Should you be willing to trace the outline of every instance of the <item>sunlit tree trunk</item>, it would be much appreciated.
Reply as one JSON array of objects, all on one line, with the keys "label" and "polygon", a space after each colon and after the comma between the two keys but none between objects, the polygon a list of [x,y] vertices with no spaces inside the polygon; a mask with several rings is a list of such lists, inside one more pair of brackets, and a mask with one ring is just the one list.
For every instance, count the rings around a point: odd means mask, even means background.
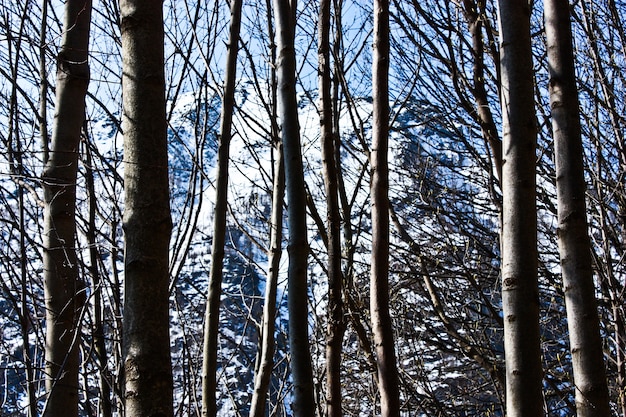
[{"label": "sunlit tree trunk", "polygon": [[560,254],[575,387],[577,417],[610,417],[609,399],[594,287],[591,254],[591,245],[588,233],[585,198],[586,185],[584,180],[583,151],[570,21],[568,0],[544,0],[544,13],[550,77],[549,85],[555,153],[558,217],[558,227],[557,231]]},{"label": "sunlit tree trunk", "polygon": [[225,245],[227,205],[228,175],[232,120],[232,116],[234,109],[234,101],[240,24],[242,4],[241,0],[231,0],[231,18],[230,29],[222,105],[219,142],[218,149],[218,162],[213,230],[212,253],[208,293],[205,316],[203,354],[202,415],[212,417],[217,414],[217,401],[216,397],[217,381],[216,382],[219,323],[219,316]]},{"label": "sunlit tree trunk", "polygon": [[328,295],[326,347],[326,410],[328,417],[342,417],[341,380],[341,364],[342,344],[345,326],[343,318],[341,252],[341,221],[339,207],[337,170],[335,156],[335,141],[333,105],[331,94],[331,72],[329,36],[330,32],[331,0],[321,0],[320,5],[320,14],[318,24],[318,34],[319,44],[318,48],[319,88],[320,103],[319,107],[323,174],[327,207]]},{"label": "sunlit tree trunk", "polygon": [[306,211],[306,200],[296,95],[296,60],[294,44],[296,5],[296,0],[274,0],[274,13],[276,20],[277,48],[278,115],[283,145],[286,185],[288,228],[289,233],[288,244],[288,253],[289,257],[288,272],[289,341],[294,395],[292,407],[295,417],[313,416],[315,412],[314,387],[308,332],[308,300],[307,267],[308,249]]},{"label": "sunlit tree trunk", "polygon": [[78,386],[80,329],[78,319],[85,297],[83,285],[79,278],[76,251],[76,222],[75,218],[78,153],[82,127],[85,116],[85,98],[89,81],[88,51],[91,14],[91,0],[70,0],[65,5],[65,16],[62,43],[57,60],[56,103],[50,154],[43,173],[43,182],[45,199],[43,252],[44,268],[44,284],[46,311],[46,347],[45,352],[47,398],[43,416],[78,416]]},{"label": "sunlit tree trunk", "polygon": [[388,84],[389,62],[389,0],[374,0],[374,29],[372,82],[373,86],[373,108],[371,164],[371,191],[372,245],[370,291],[370,309],[375,348],[377,359],[378,381],[381,404],[381,416],[399,416],[399,395],[398,378],[392,322],[389,307],[389,244],[388,157],[389,109]]},{"label": "sunlit tree trunk", "polygon": [[[270,224],[270,239],[268,255],[268,268],[264,299],[263,317],[260,332],[260,351],[258,355],[252,400],[251,399],[250,417],[264,417],[266,407],[268,391],[271,379],[274,362],[273,357],[275,349],[275,329],[277,289],[281,255],[282,255],[283,217],[283,211],[285,188],[284,166],[282,142],[279,137],[276,115],[276,101],[277,91],[275,66],[273,65],[270,71],[271,107],[271,133],[274,150],[274,158],[272,204]],[[272,42],[275,38],[271,16],[271,0],[266,0],[268,21],[268,35]],[[271,54],[272,63],[276,63],[276,50],[272,47]]]},{"label": "sunlit tree trunk", "polygon": [[530,4],[525,0],[499,0],[500,20],[501,98],[503,121],[503,161],[502,180],[503,202],[502,237],[502,294],[506,372],[506,412],[508,417],[535,417],[543,415],[542,378],[539,321],[539,300],[537,270],[537,255],[536,168],[536,120],[533,95],[534,87],[530,34]]},{"label": "sunlit tree trunk", "polygon": [[123,108],[125,205],[123,226],[125,234],[125,263],[123,329],[123,349],[124,393],[126,415],[130,417],[173,416],[173,401],[169,330],[169,247],[172,225],[169,201],[167,130],[165,110],[164,35],[162,2],[143,0],[120,0],[123,69],[122,70]]}]

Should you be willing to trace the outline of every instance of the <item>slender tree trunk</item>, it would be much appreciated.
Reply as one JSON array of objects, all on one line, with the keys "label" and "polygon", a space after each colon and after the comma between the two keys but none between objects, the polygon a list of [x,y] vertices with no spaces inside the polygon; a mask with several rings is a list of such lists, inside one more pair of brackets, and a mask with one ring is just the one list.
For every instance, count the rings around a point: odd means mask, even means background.
[{"label": "slender tree trunk", "polygon": [[97,206],[97,199],[91,153],[87,142],[84,149],[85,162],[85,179],[88,202],[88,216],[86,236],[89,252],[89,270],[93,285],[93,327],[92,331],[94,348],[99,374],[99,412],[101,417],[112,417],[111,387],[108,369],[108,356],[106,348],[102,303],[103,299],[102,282],[98,266],[100,255],[98,250],[96,218]]},{"label": "slender tree trunk", "polygon": [[494,120],[485,86],[485,73],[483,31],[483,20],[485,13],[485,4],[484,0],[463,0],[464,12],[472,39],[473,69],[473,86],[472,91],[476,104],[476,114],[483,136],[489,145],[493,159],[493,167],[498,180],[501,181],[502,175],[502,142],[498,134],[497,128]]},{"label": "slender tree trunk", "polygon": [[220,132],[218,151],[218,163],[213,231],[212,256],[209,280],[208,296],[205,315],[203,354],[202,417],[215,417],[217,409],[216,389],[219,319],[223,264],[225,247],[229,158],[236,77],[238,46],[242,4],[242,0],[231,0],[231,18],[224,90],[222,101]]},{"label": "slender tree trunk", "polygon": [[40,33],[39,58],[39,69],[41,82],[40,89],[40,115],[39,113],[40,123],[41,144],[43,155],[43,161],[44,165],[48,162],[49,156],[49,141],[47,116],[48,118],[47,109],[48,79],[46,53],[46,46],[48,5],[48,1],[46,0],[42,2],[42,11]]},{"label": "slender tree trunk", "polygon": [[50,154],[43,175],[45,205],[44,220],[44,284],[46,311],[46,347],[45,351],[47,400],[43,416],[78,416],[79,329],[78,314],[84,303],[83,283],[79,280],[76,250],[76,225],[75,214],[79,143],[85,114],[85,98],[89,81],[88,51],[91,14],[91,0],[71,0],[66,3],[63,37],[57,63],[56,106]]},{"label": "slender tree trunk", "polygon": [[[29,290],[30,277],[27,268],[28,261],[26,235],[27,235],[26,222],[25,189],[23,180],[25,173],[23,162],[23,153],[20,135],[20,117],[18,109],[18,72],[21,53],[22,36],[25,24],[28,18],[28,1],[26,1],[21,12],[19,28],[17,32],[17,39],[13,39],[11,33],[7,31],[7,57],[15,57],[9,63],[11,86],[8,99],[7,156],[9,163],[9,171],[15,180],[18,203],[20,285],[21,289],[19,312],[23,360],[26,380],[25,387],[28,401],[26,412],[27,417],[36,417],[38,408],[35,372],[32,359],[37,355],[33,353],[29,334],[33,324],[31,320],[31,310],[28,305],[28,298],[33,296]],[[43,136],[47,136],[47,123],[44,118],[45,112],[40,105],[40,128]],[[44,6],[42,19],[45,20],[47,10]],[[39,33],[44,37],[45,28]],[[44,153],[44,165],[47,160]],[[15,41],[15,49],[13,49],[13,41]]]},{"label": "slender tree trunk", "polygon": [[571,352],[572,356],[577,412],[577,417],[610,417],[609,399],[594,287],[591,254],[591,248],[586,217],[585,190],[582,141],[569,11],[569,2],[565,0],[544,0],[544,12],[550,76],[549,86],[555,154],[558,215],[558,236]]},{"label": "slender tree trunk", "polygon": [[277,141],[276,146],[275,175],[273,187],[272,214],[270,225],[271,230],[270,239],[270,247],[268,255],[268,271],[265,292],[265,303],[263,311],[263,317],[261,335],[262,339],[259,365],[256,377],[251,405],[250,417],[265,417],[266,400],[273,367],[273,360],[275,341],[274,333],[275,329],[277,288],[279,267],[282,249],[282,227],[285,184],[282,144]]},{"label": "slender tree trunk", "polygon": [[[268,392],[274,363],[273,358],[275,347],[275,336],[276,302],[279,270],[282,251],[282,243],[283,209],[285,190],[284,164],[282,143],[279,137],[276,112],[277,90],[275,65],[272,65],[270,81],[271,97],[271,131],[273,144],[275,148],[274,157],[272,207],[270,225],[270,240],[268,256],[268,268],[264,299],[263,317],[260,331],[261,345],[257,363],[253,395],[251,403],[250,417],[265,417],[265,412]],[[273,42],[275,38],[271,16],[271,0],[266,0],[267,10],[269,39]],[[271,52],[272,64],[276,63],[276,50],[272,47]]]},{"label": "slender tree trunk", "polygon": [[169,201],[167,134],[165,107],[164,36],[162,2],[143,0],[120,0],[123,65],[122,69],[123,107],[125,208],[123,226],[125,234],[125,262],[123,336],[124,397],[127,417],[173,416],[172,376],[169,331],[169,243],[172,226]]},{"label": "slender tree trunk", "polygon": [[[20,284],[21,288],[20,307],[20,322],[22,342],[22,350],[26,381],[26,391],[28,402],[26,413],[27,417],[36,417],[38,408],[37,399],[37,392],[35,384],[35,369],[33,365],[33,356],[29,333],[33,324],[31,321],[31,311],[28,306],[28,302],[29,292],[30,277],[27,269],[28,257],[26,239],[26,218],[25,214],[26,210],[24,198],[24,191],[23,187],[18,187],[19,223],[19,229],[20,233],[19,240],[20,253],[21,257],[20,262]],[[16,158],[18,172],[22,172],[22,160],[21,155]]]},{"label": "slender tree trunk", "polygon": [[[622,120],[617,110],[615,86],[602,61],[601,54],[603,48],[600,37],[593,35],[601,30],[597,20],[593,2],[587,1],[580,1],[582,24],[589,39],[589,50],[596,75],[596,84],[593,88],[598,88],[602,93],[602,101],[599,105],[605,109],[608,114],[611,129],[610,130],[614,137],[613,144],[619,160],[622,173],[626,168],[626,152],[624,148],[624,132]],[[626,417],[626,328],[624,324],[624,286],[617,281],[612,270],[607,275],[609,285],[612,289],[610,302],[613,315],[613,333],[611,340],[615,350],[615,358],[617,375],[616,380],[618,395],[618,406],[622,416]],[[610,0],[608,6],[614,22],[613,30],[622,40],[624,31],[615,6],[615,2]],[[626,208],[622,202],[619,208],[619,223],[622,240],[622,252],[626,243]],[[623,195],[626,190],[626,180],[622,174],[620,183],[621,189],[619,194]],[[607,270],[611,269],[610,264],[607,264]],[[624,201],[622,196],[618,201]],[[609,130],[603,125],[603,129]]]},{"label": "slender tree trunk", "polygon": [[506,411],[508,417],[535,417],[543,415],[542,378],[539,321],[539,303],[537,265],[536,171],[536,118],[534,112],[534,86],[530,34],[530,4],[525,0],[499,0],[501,45],[500,50],[502,81],[501,98],[503,120],[503,164],[502,179],[503,201],[502,248],[502,293],[506,371]]},{"label": "slender tree trunk", "polygon": [[388,82],[389,60],[389,0],[374,0],[374,39],[372,84],[373,82],[373,108],[371,165],[372,231],[372,245],[370,291],[370,305],[373,335],[377,358],[379,392],[381,399],[381,413],[382,417],[399,416],[399,395],[398,378],[392,322],[389,307],[389,212],[388,189],[389,185],[388,174],[388,135],[389,113]]},{"label": "slender tree trunk", "polygon": [[338,182],[335,155],[334,113],[331,92],[331,80],[330,43],[329,39],[331,12],[331,0],[321,0],[318,27],[319,44],[318,55],[320,103],[320,121],[323,174],[327,204],[328,266],[328,304],[326,344],[326,412],[328,417],[342,417],[341,380],[341,363],[342,345],[345,328],[343,312],[342,289],[343,285],[341,263],[342,256],[341,237],[341,222],[338,193]]},{"label": "slender tree trunk", "polygon": [[315,407],[313,377],[308,332],[308,300],[307,267],[308,249],[306,211],[306,200],[296,95],[296,61],[294,44],[296,0],[273,0],[276,21],[277,47],[278,114],[280,122],[283,146],[288,207],[288,253],[289,257],[288,274],[289,339],[294,396],[292,407],[295,417],[315,416]]}]

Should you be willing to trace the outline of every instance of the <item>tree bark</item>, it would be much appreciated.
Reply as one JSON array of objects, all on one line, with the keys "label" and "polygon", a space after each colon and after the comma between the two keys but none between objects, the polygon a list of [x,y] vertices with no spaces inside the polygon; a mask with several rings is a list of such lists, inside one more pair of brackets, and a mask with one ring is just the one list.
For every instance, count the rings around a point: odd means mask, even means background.
[{"label": "tree bark", "polygon": [[274,362],[273,360],[275,341],[276,300],[277,296],[278,275],[282,249],[282,227],[285,184],[282,144],[277,141],[276,146],[275,175],[273,186],[272,212],[270,224],[270,247],[268,255],[268,271],[265,291],[263,315],[261,334],[261,348],[259,364],[255,379],[254,390],[251,405],[250,417],[265,417],[266,399]]},{"label": "tree bark", "polygon": [[79,277],[76,250],[76,223],[75,214],[79,143],[85,114],[85,98],[89,81],[88,51],[91,14],[91,0],[71,0],[66,3],[62,44],[57,60],[56,107],[50,153],[43,174],[43,184],[45,201],[43,246],[44,282],[46,313],[46,345],[45,354],[47,398],[43,416],[78,416],[78,388],[79,354],[78,345],[80,337],[78,318],[80,310],[84,304],[84,287]]},{"label": "tree bark", "polygon": [[213,230],[212,255],[205,318],[203,352],[202,417],[214,417],[217,412],[217,402],[216,395],[217,385],[216,376],[218,367],[217,362],[219,323],[219,316],[225,245],[228,183],[228,170],[235,89],[239,35],[241,20],[242,0],[231,0],[231,18],[223,97],[222,102],[219,143],[218,148],[218,162]]},{"label": "tree bark", "polygon": [[162,2],[143,0],[120,0],[123,65],[122,69],[125,203],[123,228],[125,233],[125,261],[123,335],[124,392],[126,415],[130,417],[173,416],[173,402],[169,328],[169,243],[172,226],[169,201],[167,130],[165,107],[164,32]]},{"label": "tree bark", "polygon": [[[282,143],[279,137],[277,122],[277,87],[275,65],[272,66],[270,72],[271,103],[270,112],[272,142],[275,148],[274,157],[272,205],[270,224],[270,240],[268,256],[268,268],[264,299],[263,317],[260,332],[260,350],[257,363],[253,394],[250,411],[250,417],[264,417],[269,387],[274,363],[273,358],[275,347],[275,336],[276,302],[279,270],[282,253],[283,219],[283,210],[285,191],[285,183],[284,164]],[[275,38],[271,16],[271,0],[266,0],[268,21],[268,31],[269,39],[273,42]],[[276,64],[276,49],[271,47],[271,63]]]},{"label": "tree bark", "polygon": [[337,165],[335,149],[334,115],[331,93],[331,77],[330,44],[329,40],[331,11],[331,0],[321,0],[318,27],[319,46],[318,51],[319,85],[320,104],[319,108],[321,145],[324,183],[326,195],[327,214],[328,258],[328,294],[326,346],[326,412],[328,417],[342,417],[341,380],[341,360],[343,336],[345,331],[343,315],[341,254],[342,256],[341,237],[341,222],[338,192]]},{"label": "tree bark", "polygon": [[557,230],[568,324],[570,347],[572,357],[577,417],[610,417],[609,398],[594,287],[590,243],[586,214],[584,169],[583,164],[583,151],[570,21],[568,0],[544,0],[544,11],[550,78],[549,86],[555,154],[558,218]]},{"label": "tree bark", "polygon": [[483,17],[485,14],[485,5],[484,0],[464,0],[464,13],[472,39],[473,71],[473,83],[472,94],[475,100],[475,111],[483,136],[489,145],[493,159],[493,167],[498,180],[501,181],[502,175],[502,142],[498,134],[497,129],[490,106],[487,91],[485,87],[485,74],[484,47],[482,31],[483,29]]},{"label": "tree bark", "polygon": [[[608,137],[613,136],[610,140],[610,147],[618,160],[622,173],[626,168],[626,151],[624,145],[624,131],[623,117],[620,117],[616,97],[615,84],[608,68],[609,63],[604,63],[601,54],[602,49],[611,50],[611,46],[606,44],[602,36],[596,36],[602,29],[596,11],[592,2],[581,2],[580,22],[584,29],[588,38],[589,52],[592,60],[595,77],[593,88],[601,91],[596,109],[602,108],[606,111],[610,124],[611,129],[607,129],[605,125],[599,127]],[[610,339],[615,351],[616,387],[618,394],[617,400],[621,415],[626,417],[626,329],[624,317],[624,285],[618,281],[611,265],[613,261],[611,253],[607,251],[605,256],[607,273],[605,286],[610,289],[609,294],[613,320],[613,331]],[[616,180],[620,188],[617,194],[611,186],[610,194],[615,195],[619,206],[618,221],[617,225],[621,239],[620,252],[624,253],[626,242],[626,207],[624,195],[626,191],[626,180],[622,174],[620,180]],[[608,6],[613,23],[610,27],[609,32],[618,34],[619,38],[623,41],[624,26],[621,21],[614,1],[610,0]],[[609,222],[604,225],[603,234],[608,237],[611,233],[605,233],[606,228],[611,231],[616,225]],[[602,157],[597,162],[602,167]],[[609,218],[602,216],[603,220]],[[598,123],[597,119],[593,121]]]},{"label": "tree bark", "polygon": [[98,207],[94,176],[93,162],[88,142],[86,143],[84,153],[85,181],[88,204],[88,212],[86,236],[89,252],[89,263],[88,270],[92,279],[93,325],[92,330],[94,350],[96,358],[99,376],[99,416],[104,417],[112,417],[111,382],[108,367],[108,355],[106,347],[106,339],[103,318],[103,302],[105,298],[103,294],[103,285],[98,265],[101,258],[97,238],[97,231],[96,218]]},{"label": "tree bark", "polygon": [[501,88],[501,100],[503,119],[503,161],[502,180],[503,200],[502,249],[502,293],[506,371],[506,412],[509,417],[535,417],[543,415],[542,378],[539,320],[539,297],[537,271],[538,258],[537,247],[536,174],[536,118],[534,112],[534,85],[530,33],[530,4],[524,0],[499,0],[501,44],[500,48],[502,83]]},{"label": "tree bark", "polygon": [[315,416],[315,407],[313,377],[308,332],[308,297],[307,268],[308,248],[306,214],[306,200],[296,95],[296,61],[294,44],[296,5],[296,0],[274,0],[274,14],[276,18],[277,50],[278,114],[283,144],[286,184],[288,227],[289,234],[288,243],[288,288],[289,340],[294,396],[292,407],[295,417]]},{"label": "tree bark", "polygon": [[388,85],[389,63],[389,0],[374,0],[374,29],[372,82],[373,86],[373,107],[371,165],[371,190],[372,246],[370,288],[370,310],[377,361],[379,390],[381,402],[381,417],[399,416],[399,395],[398,378],[392,322],[389,307],[389,245],[388,156],[389,110]]}]

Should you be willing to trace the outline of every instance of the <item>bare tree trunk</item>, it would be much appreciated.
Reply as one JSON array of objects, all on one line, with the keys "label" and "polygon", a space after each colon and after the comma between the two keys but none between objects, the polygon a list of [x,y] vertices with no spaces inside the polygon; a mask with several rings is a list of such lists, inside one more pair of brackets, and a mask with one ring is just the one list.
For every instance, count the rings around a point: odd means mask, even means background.
[{"label": "bare tree trunk", "polygon": [[[28,399],[28,404],[26,412],[27,417],[36,417],[38,408],[36,396],[37,392],[35,384],[35,369],[33,365],[33,356],[30,338],[29,331],[32,326],[31,318],[31,314],[28,304],[29,290],[29,284],[30,278],[27,269],[28,258],[26,240],[26,220],[25,213],[26,209],[24,199],[24,191],[22,187],[18,187],[19,223],[19,231],[20,229],[19,243],[21,259],[20,260],[20,284],[21,288],[20,307],[20,319],[22,350],[25,371],[26,383],[26,392]],[[17,160],[18,170],[22,170],[21,155]]]},{"label": "bare tree trunk", "polygon": [[205,315],[203,354],[202,417],[214,417],[217,412],[217,401],[216,397],[217,381],[216,382],[219,323],[219,316],[225,245],[228,181],[228,170],[235,88],[240,25],[242,4],[242,0],[231,0],[231,18],[224,90],[222,101],[220,133],[218,151],[218,162],[212,248],[212,256],[209,280],[208,296]]},{"label": "bare tree trunk", "polygon": [[48,162],[49,156],[49,143],[47,115],[47,107],[48,103],[47,99],[48,89],[48,79],[46,56],[46,44],[48,5],[48,1],[42,1],[42,11],[40,32],[39,61],[39,69],[41,82],[40,89],[40,107],[39,122],[44,165]]},{"label": "bare tree trunk", "polygon": [[91,14],[91,0],[71,0],[66,3],[63,38],[57,62],[56,107],[50,154],[43,173],[43,181],[45,201],[44,224],[44,284],[46,311],[46,347],[45,351],[47,399],[43,416],[78,416],[79,329],[78,314],[84,303],[83,285],[79,278],[75,244],[76,240],[76,223],[75,214],[79,143],[85,114],[85,98],[89,81],[88,51]]},{"label": "bare tree trunk", "polygon": [[[15,58],[8,61],[9,66],[11,85],[8,101],[8,119],[6,148],[9,171],[15,180],[18,204],[19,255],[20,281],[21,292],[20,296],[19,317],[21,333],[22,353],[26,379],[25,388],[28,401],[26,412],[27,417],[36,417],[38,408],[35,380],[36,371],[33,363],[37,353],[33,353],[29,333],[32,327],[31,310],[28,305],[29,296],[33,298],[29,288],[30,277],[27,268],[28,261],[27,248],[26,212],[25,197],[26,188],[24,182],[25,171],[23,161],[23,147],[20,136],[20,118],[18,102],[18,75],[20,58],[22,54],[22,43],[25,25],[28,18],[28,1],[20,12],[20,23],[14,40],[9,30],[7,34],[7,48],[8,56]],[[47,147],[47,120],[42,116],[46,113],[40,108],[40,128],[42,132],[42,139],[45,135]],[[40,33],[42,38],[46,27],[42,27]],[[41,12],[44,16],[48,13],[45,7]],[[44,165],[47,160],[44,153]],[[13,39],[15,43],[15,50],[13,46]],[[40,64],[40,68],[44,65]]]},{"label": "bare tree trunk", "polygon": [[[269,387],[274,363],[273,358],[275,347],[275,336],[276,302],[279,270],[282,251],[283,208],[285,191],[285,183],[284,164],[282,143],[279,137],[276,112],[277,90],[275,65],[272,65],[270,80],[271,96],[271,129],[272,141],[275,148],[274,157],[272,207],[270,223],[270,240],[268,256],[268,268],[264,299],[263,317],[260,332],[260,350],[257,363],[254,387],[250,411],[250,417],[264,417]],[[269,38],[273,43],[275,38],[271,16],[271,0],[266,0]],[[276,63],[276,50],[272,47],[271,52],[272,64]]]},{"label": "bare tree trunk", "polygon": [[534,112],[534,86],[530,34],[530,4],[525,0],[499,0],[501,38],[500,50],[502,79],[501,100],[503,119],[503,159],[502,182],[503,198],[502,251],[502,293],[506,371],[506,412],[509,417],[535,417],[543,415],[542,378],[539,321],[539,301],[537,269],[538,259],[537,249],[536,176],[536,118]]},{"label": "bare tree trunk", "polygon": [[483,28],[483,17],[485,14],[485,4],[484,0],[463,0],[464,12],[472,38],[473,72],[473,86],[472,91],[475,101],[475,111],[483,136],[489,145],[492,154],[493,162],[493,169],[499,181],[501,181],[502,175],[502,142],[499,136],[490,106],[485,83],[484,45],[482,32]]},{"label": "bare tree trunk", "polygon": [[86,236],[89,249],[89,264],[88,269],[90,273],[93,285],[92,289],[93,295],[93,326],[92,331],[95,356],[96,356],[99,376],[99,412],[101,417],[112,417],[111,384],[108,369],[108,356],[106,348],[105,333],[103,322],[103,309],[102,305],[103,297],[102,282],[98,265],[100,258],[96,236],[97,232],[96,218],[97,206],[97,198],[95,186],[93,165],[89,143],[85,143],[84,150],[85,181],[88,201],[88,214]]},{"label": "bare tree trunk", "polygon": [[341,239],[341,220],[339,206],[337,170],[335,156],[334,114],[331,93],[330,35],[331,0],[321,0],[318,27],[319,44],[318,49],[319,86],[320,104],[319,112],[320,116],[321,141],[323,174],[326,196],[327,211],[328,261],[328,304],[326,344],[326,412],[329,417],[342,417],[341,380],[341,360],[343,336],[345,331],[343,312],[342,289],[343,285],[341,263],[342,254]]},{"label": "bare tree trunk", "polygon": [[389,56],[389,0],[374,0],[374,28],[373,71],[372,77],[373,89],[373,106],[371,166],[372,230],[372,245],[370,291],[370,305],[373,335],[377,358],[379,392],[381,399],[381,413],[382,417],[399,416],[399,398],[398,375],[395,352],[393,325],[389,309],[389,256],[388,143],[389,107],[388,88]]},{"label": "bare tree trunk", "polygon": [[[620,117],[616,100],[615,84],[601,56],[601,50],[610,50],[610,46],[602,42],[603,37],[594,35],[603,30],[598,22],[593,1],[584,1],[579,3],[583,13],[579,14],[588,39],[589,51],[593,64],[596,76],[594,88],[602,92],[601,98],[598,102],[598,107],[603,107],[608,114],[611,129],[602,128],[614,136],[613,142],[614,150],[618,157],[622,173],[626,168],[626,153],[624,139],[623,117]],[[613,333],[610,339],[615,350],[616,388],[618,395],[617,401],[621,416],[626,417],[626,329],[624,321],[624,285],[617,280],[611,266],[612,261],[610,251],[606,255],[607,283],[609,289],[610,303],[613,316]],[[616,194],[619,207],[618,222],[622,241],[620,249],[623,253],[626,242],[626,208],[623,195],[626,189],[626,180],[622,174],[619,182],[621,190]],[[618,34],[618,38],[622,41],[623,49],[624,28],[613,0],[608,0],[608,7],[613,21],[609,32]]]},{"label": "bare tree trunk", "polygon": [[261,334],[261,350],[258,370],[256,375],[253,395],[251,405],[250,417],[265,417],[266,398],[274,364],[273,360],[275,341],[274,335],[275,329],[278,276],[281,252],[283,209],[285,184],[282,144],[278,141],[276,145],[275,176],[273,186],[272,215],[270,223],[271,232],[270,237],[270,247],[268,255],[268,271],[265,291],[263,315]]},{"label": "bare tree trunk", "polygon": [[172,226],[169,201],[167,130],[165,110],[164,35],[162,2],[143,0],[120,0],[123,65],[122,87],[123,92],[124,172],[125,202],[123,227],[125,232],[125,280],[123,330],[124,392],[126,415],[130,417],[173,416],[173,392],[169,331],[169,243]]},{"label": "bare tree trunk", "polygon": [[568,0],[544,0],[544,12],[550,76],[549,86],[555,153],[558,217],[558,235],[569,335],[574,377],[577,417],[610,417],[609,398],[594,287],[591,254],[591,244],[588,233],[585,198],[586,185],[584,180],[583,151],[570,21]]},{"label": "bare tree trunk", "polygon": [[296,417],[315,416],[315,407],[313,377],[308,332],[308,299],[307,268],[308,248],[306,214],[306,200],[296,95],[296,61],[294,44],[296,5],[296,0],[273,0],[276,22],[277,44],[278,114],[280,123],[284,153],[286,192],[288,203],[288,228],[289,232],[288,247],[289,262],[288,267],[288,287],[289,339],[294,395],[292,407]]}]

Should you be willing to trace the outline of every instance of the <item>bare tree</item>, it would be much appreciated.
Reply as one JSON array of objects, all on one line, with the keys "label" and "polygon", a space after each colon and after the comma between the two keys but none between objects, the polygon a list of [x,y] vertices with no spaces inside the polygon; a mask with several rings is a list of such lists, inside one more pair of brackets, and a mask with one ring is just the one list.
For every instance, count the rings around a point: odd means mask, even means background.
[{"label": "bare tree", "polygon": [[285,188],[284,167],[282,145],[280,141],[276,141],[274,178],[272,200],[272,211],[270,223],[270,246],[268,252],[268,268],[264,300],[263,315],[261,329],[261,343],[257,373],[255,377],[254,390],[251,405],[250,417],[261,417],[265,416],[266,399],[274,362],[273,360],[275,341],[276,304],[278,279],[282,247],[282,232],[283,210]]},{"label": "bare tree", "polygon": [[329,417],[342,417],[341,380],[341,361],[343,337],[345,330],[342,295],[343,282],[341,264],[342,251],[341,240],[341,223],[338,193],[338,181],[335,139],[337,137],[334,131],[335,126],[331,90],[331,77],[330,44],[331,0],[321,0],[320,5],[320,13],[318,25],[318,37],[319,99],[320,131],[322,155],[322,165],[327,207],[326,217],[328,264],[328,299],[326,359],[326,412]]},{"label": "bare tree", "polygon": [[486,16],[486,5],[484,0],[463,0],[463,9],[464,13],[472,39],[473,75],[473,87],[471,91],[475,101],[475,111],[473,108],[470,112],[476,119],[480,125],[483,136],[489,145],[493,160],[494,170],[499,181],[502,177],[502,141],[498,135],[497,128],[491,109],[486,88],[485,51],[483,36],[483,27],[489,22],[482,16]]},{"label": "bare tree", "polygon": [[571,9],[575,33],[581,35],[581,45],[577,45],[575,57],[581,108],[583,140],[590,139],[585,144],[585,152],[593,163],[587,171],[593,184],[593,191],[588,195],[593,203],[587,206],[594,246],[593,261],[602,293],[600,300],[602,328],[609,332],[608,366],[608,376],[612,400],[616,401],[621,415],[626,416],[626,318],[624,281],[618,278],[623,272],[622,259],[626,250],[626,181],[623,173],[626,167],[626,152],[624,140],[624,126],[626,121],[622,115],[626,96],[620,91],[626,82],[626,78],[620,66],[615,64],[616,57],[623,56],[626,49],[624,17],[614,0],[601,0],[594,2],[581,2]]},{"label": "bare tree", "polygon": [[500,23],[501,100],[503,119],[503,162],[502,179],[503,201],[502,228],[502,301],[504,320],[504,335],[506,370],[506,412],[509,417],[535,417],[543,415],[542,374],[540,345],[537,234],[536,187],[536,117],[534,111],[534,83],[531,48],[530,27],[531,6],[527,1],[499,0]]},{"label": "bare tree", "polygon": [[[89,249],[89,262],[88,269],[93,285],[93,295],[92,299],[93,311],[93,326],[91,332],[93,336],[93,348],[97,363],[99,386],[99,410],[102,417],[110,417],[112,413],[111,388],[111,380],[108,367],[108,354],[106,344],[106,335],[103,321],[104,317],[103,306],[106,299],[103,295],[104,282],[99,267],[101,256],[97,242],[98,226],[96,221],[98,206],[97,202],[98,198],[95,188],[95,179],[92,153],[87,139],[83,149],[85,172],[85,182],[88,204],[87,224],[85,233]],[[85,128],[83,134],[87,133]]]},{"label": "bare tree", "polygon": [[85,97],[89,81],[88,51],[91,16],[91,0],[76,0],[66,2],[62,45],[57,59],[56,106],[50,154],[42,176],[46,206],[44,216],[44,285],[46,305],[46,390],[48,395],[44,411],[44,416],[78,416],[78,387],[79,355],[78,344],[80,340],[79,312],[85,301],[83,284],[79,277],[76,250],[76,186],[78,167],[78,155],[81,133],[85,116]]},{"label": "bare tree", "polygon": [[289,257],[288,276],[289,344],[294,394],[292,408],[296,417],[314,416],[315,412],[314,386],[308,332],[308,289],[307,280],[308,250],[306,211],[306,199],[296,95],[296,58],[294,45],[296,22],[296,0],[274,0],[273,7],[276,21],[277,47],[277,96],[279,125],[282,137],[285,169],[288,223],[288,253]]},{"label": "bare tree", "polygon": [[[283,225],[283,209],[285,193],[285,179],[282,141],[279,136],[279,129],[277,123],[277,89],[275,65],[276,59],[276,51],[273,47],[270,53],[272,66],[269,75],[271,97],[268,110],[271,126],[270,134],[275,151],[274,156],[271,215],[269,224],[270,230],[267,277],[265,287],[264,304],[260,329],[260,352],[258,353],[253,395],[251,400],[250,417],[265,417],[268,389],[270,384],[274,362],[275,344],[275,326],[277,311],[276,307],[278,282],[282,249]],[[273,42],[275,35],[271,17],[271,0],[266,0],[268,36]]]},{"label": "bare tree", "polygon": [[377,361],[379,390],[381,402],[381,415],[387,417],[400,415],[398,377],[392,321],[389,308],[389,208],[388,191],[389,187],[388,170],[389,97],[388,87],[389,67],[389,0],[374,0],[374,28],[373,71],[372,75],[373,93],[372,149],[370,157],[371,169],[371,186],[372,250],[370,288],[370,310]]},{"label": "bare tree", "polygon": [[609,399],[595,294],[592,269],[591,248],[586,217],[584,168],[579,109],[570,22],[569,2],[561,0],[544,0],[544,13],[550,76],[549,86],[555,153],[558,217],[558,238],[569,333],[569,337],[573,366],[577,416],[582,417],[610,417]]},{"label": "bare tree", "polygon": [[228,179],[228,170],[232,122],[232,117],[234,109],[237,62],[242,0],[232,0],[231,5],[231,18],[226,67],[226,73],[221,113],[220,133],[218,148],[218,169],[216,183],[216,192],[214,216],[212,250],[212,257],[209,280],[209,285],[205,317],[203,353],[202,416],[214,417],[217,412],[216,388],[219,317],[223,266],[224,262],[226,227]]},{"label": "bare tree", "polygon": [[120,0],[123,67],[122,65],[125,205],[124,209],[125,257],[123,344],[124,392],[126,415],[133,417],[173,415],[172,377],[169,330],[169,243],[172,227],[169,198],[167,131],[165,107],[164,29],[162,3],[144,0]]}]

